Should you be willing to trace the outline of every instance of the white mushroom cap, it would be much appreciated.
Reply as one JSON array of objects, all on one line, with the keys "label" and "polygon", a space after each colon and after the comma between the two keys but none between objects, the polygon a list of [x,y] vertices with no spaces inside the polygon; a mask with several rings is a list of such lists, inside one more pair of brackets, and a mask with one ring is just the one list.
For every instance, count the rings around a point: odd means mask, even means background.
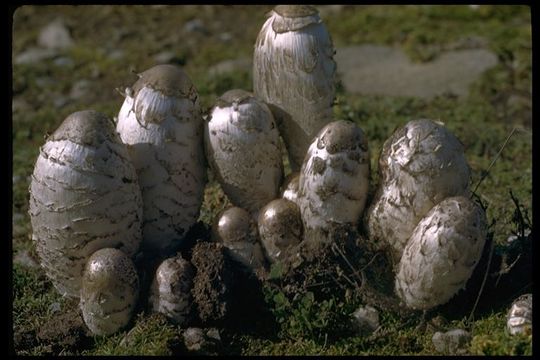
[{"label": "white mushroom cap", "polygon": [[184,324],[191,310],[192,302],[191,290],[193,285],[194,270],[192,265],[179,254],[177,256],[166,259],[159,266],[156,272],[151,288],[151,293],[149,301],[153,311],[162,313],[177,324],[181,325]]},{"label": "white mushroom cap", "polygon": [[79,297],[83,269],[87,260],[96,250],[107,247],[119,248],[131,257],[135,254],[141,242],[142,201],[135,170],[131,162],[126,148],[115,131],[113,121],[104,115],[94,111],[79,111],[68,116],[60,126],[40,149],[40,153],[36,161],[30,187],[29,212],[33,231],[32,235],[42,266],[60,294],[72,297]]},{"label": "white mushroom cap", "polygon": [[220,97],[212,111],[206,124],[205,143],[208,160],[218,179],[224,191],[233,204],[254,213],[271,200],[277,197],[283,174],[283,166],[279,143],[279,134],[272,115],[266,104],[254,97],[251,93],[239,89],[235,89],[227,92]]},{"label": "white mushroom cap", "polygon": [[191,81],[181,68],[173,65],[157,65],[140,74],[140,78],[126,94],[126,97],[118,116],[117,130],[124,143],[128,144],[129,152],[137,171],[142,193],[144,206],[143,215],[143,248],[168,254],[180,246],[182,240],[189,229],[197,221],[202,203],[204,187],[206,183],[206,165],[204,160],[203,137],[203,122],[197,92]]},{"label": "white mushroom cap", "polygon": [[477,204],[468,198],[459,196],[445,199],[428,212],[416,227],[404,250],[395,281],[395,288],[398,295],[409,308],[426,310],[447,302],[461,289],[465,286],[481,256],[487,233],[487,220],[483,209]]},{"label": "white mushroom cap", "polygon": [[255,269],[264,266],[265,259],[262,248],[258,240],[257,227],[253,220],[251,215],[245,210],[238,207],[231,207],[220,212],[214,221],[212,228],[212,237],[213,241],[220,242],[231,251],[236,260],[240,262],[250,269]]},{"label": "white mushroom cap", "polygon": [[532,333],[532,310],[533,294],[524,294],[514,301],[511,306],[507,315],[507,330],[510,335],[520,334],[528,333],[526,332]]},{"label": "white mushroom cap", "polygon": [[268,257],[271,261],[282,259],[288,255],[288,250],[298,244],[302,241],[303,229],[299,207],[293,202],[286,199],[276,199],[267,204],[260,212],[258,219],[258,226],[261,242],[265,250]]},{"label": "white mushroom cap", "polygon": [[402,252],[415,227],[431,208],[447,197],[460,195],[468,196],[468,189],[470,173],[462,145],[456,137],[441,124],[430,120],[423,119],[408,122],[405,126],[397,130],[384,144],[379,160],[380,184],[374,200],[367,214],[367,228],[370,240],[380,247],[390,248],[395,265],[399,262]]},{"label": "white mushroom cap", "polygon": [[269,17],[261,29],[255,45],[253,74],[254,94],[272,106],[282,136],[288,149],[292,171],[298,171],[311,141],[323,126],[332,120],[332,107],[335,95],[335,77],[336,65],[333,59],[334,50],[331,38],[316,9],[312,6],[300,5],[278,5],[269,13]]},{"label": "white mushroom cap", "polygon": [[94,335],[108,335],[114,333],[127,325],[132,317],[139,294],[139,283],[138,276],[133,263],[129,257],[119,250],[111,248],[106,248],[97,251],[89,258],[83,274],[80,301],[80,307],[86,324]]},{"label": "white mushroom cap", "polygon": [[362,130],[352,123],[344,121],[334,121],[323,128],[310,146],[300,173],[297,203],[300,209],[305,229],[328,229],[331,224],[356,224],[362,215],[367,197],[370,170],[368,146],[367,140]]}]

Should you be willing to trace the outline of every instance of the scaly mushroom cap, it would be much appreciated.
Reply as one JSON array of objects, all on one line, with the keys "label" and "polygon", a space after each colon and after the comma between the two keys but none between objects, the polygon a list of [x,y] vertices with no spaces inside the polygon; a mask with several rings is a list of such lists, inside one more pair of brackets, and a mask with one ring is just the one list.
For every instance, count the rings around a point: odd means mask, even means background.
[{"label": "scaly mushroom cap", "polygon": [[261,242],[269,259],[273,261],[284,258],[289,255],[288,250],[297,245],[302,241],[303,229],[299,208],[295,203],[286,199],[276,199],[267,204],[261,211],[258,218],[258,226]]},{"label": "scaly mushroom cap", "polygon": [[221,243],[231,251],[235,259],[251,269],[255,269],[264,265],[264,255],[258,239],[257,227],[249,213],[245,210],[238,207],[231,207],[220,212],[214,221],[212,228],[212,240]]},{"label": "scaly mushroom cap", "polygon": [[166,259],[159,266],[156,272],[151,288],[151,293],[149,302],[153,311],[162,313],[178,325],[184,324],[190,312],[193,303],[192,298],[191,291],[193,284],[194,270],[192,265],[179,254],[177,256]]},{"label": "scaly mushroom cap", "polygon": [[271,200],[278,196],[279,188],[283,175],[283,169],[281,153],[279,145],[279,134],[272,115],[266,104],[256,98],[252,94],[240,89],[236,89],[227,92],[219,98],[206,123],[205,138],[205,146],[208,160],[217,177],[224,191],[233,204],[254,213]]},{"label": "scaly mushroom cap", "polygon": [[128,146],[129,152],[137,171],[142,192],[144,208],[143,213],[143,248],[167,255],[172,254],[180,245],[189,228],[196,222],[203,199],[203,192],[206,182],[206,166],[204,158],[202,127],[203,123],[196,90],[191,81],[181,68],[171,65],[158,65],[142,73],[133,87],[126,90],[126,97],[118,116],[117,130],[123,140]]},{"label": "scaly mushroom cap", "polygon": [[313,141],[306,155],[299,177],[299,187],[297,203],[300,209],[305,230],[315,229],[328,230],[333,223],[342,224],[348,223],[353,225],[358,222],[363,212],[367,196],[370,169],[368,145],[367,140],[362,130],[352,123],[344,121],[335,121],[325,126]]},{"label": "scaly mushroom cap", "polygon": [[508,333],[512,335],[519,334],[526,334],[527,332],[532,333],[532,310],[533,294],[524,294],[514,301],[508,312],[507,317],[507,329]]},{"label": "scaly mushroom cap", "polygon": [[332,120],[332,107],[335,95],[335,77],[336,65],[333,59],[334,50],[331,38],[316,9],[305,5],[280,5],[271,11],[258,36],[255,46],[253,75],[255,95],[269,104],[273,112],[288,150],[292,170],[298,172],[311,141],[321,128]]},{"label": "scaly mushroom cap", "polygon": [[107,248],[96,251],[89,259],[83,272],[80,305],[84,321],[94,335],[109,335],[125,327],[130,321],[138,299],[139,291],[139,280],[133,263],[129,257],[119,250],[111,248]]},{"label": "scaly mushroom cap", "polygon": [[399,262],[403,249],[417,224],[431,208],[447,197],[463,195],[467,197],[470,174],[463,147],[457,138],[441,124],[423,119],[408,122],[405,126],[397,130],[384,144],[379,160],[380,184],[371,206],[367,213],[366,222],[370,240],[379,248],[388,248],[395,265]]},{"label": "scaly mushroom cap", "polygon": [[141,242],[142,201],[135,170],[131,162],[126,148],[115,131],[113,121],[104,115],[94,111],[81,111],[69,115],[54,133],[40,149],[40,153],[36,161],[29,190],[30,194],[29,211],[32,228],[32,235],[43,269],[61,295],[78,298],[81,285],[81,277],[86,262],[92,253],[102,248],[111,247],[119,248],[131,257],[135,254]]},{"label": "scaly mushroom cap", "polygon": [[477,204],[468,198],[459,196],[445,199],[428,212],[415,228],[404,250],[395,281],[396,292],[409,308],[426,310],[447,302],[461,289],[465,286],[481,256],[487,233],[487,220],[483,209]]}]

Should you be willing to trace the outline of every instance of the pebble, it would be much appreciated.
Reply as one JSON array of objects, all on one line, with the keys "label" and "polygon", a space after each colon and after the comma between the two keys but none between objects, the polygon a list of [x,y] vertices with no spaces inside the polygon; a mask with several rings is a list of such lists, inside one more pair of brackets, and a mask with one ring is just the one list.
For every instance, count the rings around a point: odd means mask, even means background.
[{"label": "pebble", "polygon": [[460,329],[454,329],[444,333],[442,332],[436,332],[432,338],[432,342],[436,350],[441,353],[454,354],[464,354],[466,351],[468,346],[471,339],[470,333],[464,330]]},{"label": "pebble", "polygon": [[360,332],[365,333],[371,333],[375,331],[380,325],[379,319],[379,315],[378,311],[374,308],[368,305],[369,306],[361,306],[355,311],[353,315],[355,324]]},{"label": "pebble", "polygon": [[69,47],[73,45],[73,41],[69,31],[61,19],[57,19],[46,26],[42,29],[38,37],[38,45],[46,49],[64,49]]},{"label": "pebble", "polygon": [[195,32],[199,32],[205,34],[207,34],[207,30],[203,23],[200,19],[194,19],[185,23],[184,27],[184,31],[192,33]]},{"label": "pebble", "polygon": [[214,328],[206,329],[191,327],[185,330],[183,334],[185,347],[190,351],[196,352],[200,354],[214,355],[218,345],[221,343],[221,338],[218,329]]},{"label": "pebble", "polygon": [[236,71],[241,71],[252,72],[252,59],[248,58],[240,58],[238,59],[226,60],[214,65],[208,69],[209,75],[213,76],[225,74],[230,73]]},{"label": "pebble", "polygon": [[57,51],[53,49],[48,49],[33,47],[27,49],[23,52],[17,55],[14,59],[14,64],[20,65],[23,64],[35,64],[45,60],[51,59],[57,55]]},{"label": "pebble", "polygon": [[74,66],[74,62],[71,58],[67,57],[60,57],[55,59],[54,58],[53,62],[56,66],[63,67],[68,67],[70,68]]},{"label": "pebble", "polygon": [[55,302],[51,304],[48,309],[53,314],[57,313],[61,311],[61,306],[59,302]]},{"label": "pebble", "polygon": [[176,56],[174,52],[170,51],[163,51],[153,56],[154,59],[157,63],[162,64],[169,64]]}]

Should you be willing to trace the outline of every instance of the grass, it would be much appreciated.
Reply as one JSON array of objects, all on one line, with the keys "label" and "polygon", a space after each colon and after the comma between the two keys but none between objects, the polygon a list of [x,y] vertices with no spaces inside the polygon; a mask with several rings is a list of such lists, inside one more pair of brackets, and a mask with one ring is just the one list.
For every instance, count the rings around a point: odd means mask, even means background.
[{"label": "grass", "polygon": [[[65,20],[75,40],[75,46],[57,55],[73,60],[70,66],[57,66],[52,59],[32,64],[13,64],[13,99],[23,107],[13,112],[12,127],[13,151],[13,214],[19,214],[12,240],[13,252],[26,251],[35,256],[28,214],[28,187],[35,160],[47,134],[51,134],[71,112],[91,108],[114,117],[123,100],[113,89],[133,84],[135,77],[131,70],[139,72],[154,65],[153,57],[164,51],[172,52],[174,62],[183,66],[198,88],[202,106],[208,110],[219,95],[232,88],[252,89],[250,73],[242,70],[214,77],[207,69],[223,60],[251,57],[256,36],[270,7],[266,6],[38,6],[23,6],[14,13],[13,56],[35,45],[40,29],[59,16]],[[396,127],[416,118],[440,119],[463,142],[473,175],[472,186],[476,185],[483,176],[512,130],[517,129],[476,192],[485,203],[496,243],[503,243],[516,228],[510,190],[532,220],[532,127],[531,104],[532,74],[530,9],[524,6],[482,6],[476,11],[464,6],[347,6],[339,13],[325,12],[324,19],[337,47],[366,43],[386,44],[403,48],[414,62],[430,61],[445,50],[467,47],[467,37],[481,38],[486,47],[497,54],[500,63],[474,83],[465,100],[443,95],[430,100],[349,94],[339,87],[338,102],[334,109],[335,118],[352,120],[364,130],[369,140],[374,187],[377,181],[377,160],[383,143]],[[320,300],[308,294],[291,301],[273,287],[265,289],[268,304],[279,324],[279,330],[271,336],[235,333],[223,334],[223,353],[250,355],[260,354],[391,355],[426,355],[435,353],[431,340],[434,330],[428,327],[419,332],[420,316],[413,317],[407,325],[396,315],[381,310],[382,335],[373,337],[355,335],[347,321],[361,301],[353,296]],[[168,355],[176,352],[180,329],[159,318],[141,314],[133,320],[133,327],[112,336],[93,338],[91,348],[82,351],[80,355]],[[33,329],[50,317],[52,303],[65,304],[41,270],[13,264],[13,326],[15,331]],[[503,355],[532,354],[532,335],[510,336],[504,330],[508,304],[476,316],[471,325],[465,318],[450,319],[441,330],[457,327],[470,329],[472,340],[467,353],[478,355]],[[207,224],[230,203],[210,174],[200,219]],[[78,80],[89,80],[91,89],[81,99],[68,99],[72,87]],[[183,25],[194,19],[201,20],[207,32],[186,32]],[[44,347],[36,346],[28,354],[46,354]],[[108,57],[111,51],[121,51],[122,57]],[[227,32],[231,40],[219,38]],[[123,341],[129,331],[129,342]]]}]

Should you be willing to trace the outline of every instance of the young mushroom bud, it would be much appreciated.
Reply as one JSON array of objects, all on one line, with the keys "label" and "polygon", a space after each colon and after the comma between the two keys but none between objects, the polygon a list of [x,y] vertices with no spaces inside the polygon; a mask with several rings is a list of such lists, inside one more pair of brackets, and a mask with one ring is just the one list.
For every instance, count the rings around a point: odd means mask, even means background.
[{"label": "young mushroom bud", "polygon": [[311,230],[329,230],[332,224],[350,224],[355,225],[360,219],[366,202],[369,180],[370,165],[369,160],[368,143],[363,131],[351,122],[341,121],[335,121],[325,126],[319,133],[309,148],[300,172],[298,197],[297,202],[299,206],[307,240]]},{"label": "young mushroom bud", "polygon": [[393,134],[384,144],[379,160],[380,184],[372,204],[367,212],[366,226],[370,239],[377,248],[388,248],[394,264],[398,264],[405,246],[418,222],[424,217],[431,208],[447,197],[463,195],[467,197],[470,173],[462,145],[457,138],[440,123],[422,119],[408,122],[405,126],[397,130]]},{"label": "young mushroom bud", "polygon": [[270,201],[278,196],[279,188],[283,174],[282,158],[279,146],[279,134],[272,115],[266,104],[256,98],[251,93],[238,89],[228,91],[220,97],[212,110],[205,129],[205,144],[208,160],[218,179],[225,193],[233,204],[254,213]]},{"label": "young mushroom bud", "polygon": [[428,212],[415,228],[404,250],[395,280],[395,288],[398,295],[409,308],[427,310],[447,302],[461,289],[465,286],[481,256],[487,233],[487,220],[483,209],[477,204],[468,198],[460,196],[445,199]]},{"label": "young mushroom bud", "polygon": [[263,251],[258,239],[257,226],[252,219],[251,215],[244,209],[237,207],[231,207],[220,212],[214,221],[212,228],[212,240],[216,242],[221,243],[230,250],[235,260],[243,264],[249,269],[254,270],[264,266],[265,260]]},{"label": "young mushroom bud", "polygon": [[156,272],[151,288],[151,293],[149,302],[153,311],[162,313],[176,324],[180,325],[184,324],[190,312],[192,305],[192,300],[191,291],[193,284],[194,270],[192,265],[179,254],[177,256],[166,259],[159,266]]},{"label": "young mushroom bud", "polygon": [[296,172],[292,173],[285,179],[281,196],[283,198],[291,201],[296,203],[297,197],[298,197],[299,179],[299,174],[300,173]]},{"label": "young mushroom bud", "polygon": [[197,92],[191,81],[181,68],[173,65],[157,65],[142,73],[131,89],[127,93],[118,117],[117,129],[123,142],[127,144],[130,155],[136,168],[143,197],[143,248],[165,254],[172,253],[180,244],[186,233],[196,222],[203,199],[203,192],[206,182],[206,168],[204,158],[202,127],[203,123]]},{"label": "young mushroom bud", "polygon": [[97,250],[108,247],[118,248],[131,257],[135,254],[141,242],[142,201],[135,170],[131,162],[126,148],[115,131],[113,121],[104,115],[94,111],[81,111],[69,115],[40,149],[40,153],[36,161],[30,187],[29,213],[33,232],[32,236],[43,268],[60,294],[78,298],[81,285],[81,277],[86,261]]},{"label": "young mushroom bud", "polygon": [[507,329],[508,333],[512,335],[532,333],[532,311],[533,301],[532,294],[525,294],[516,299],[513,303],[507,315]]},{"label": "young mushroom bud", "polygon": [[111,248],[106,248],[97,251],[89,258],[83,273],[80,300],[80,306],[84,321],[94,335],[109,335],[123,328],[129,323],[139,296],[139,279],[133,263],[129,257],[119,250]]},{"label": "young mushroom bud", "polygon": [[265,206],[261,211],[258,218],[258,226],[261,242],[269,259],[274,261],[283,259],[289,255],[289,250],[300,243],[302,241],[303,229],[299,208],[294,202],[283,198],[274,200]]},{"label": "young mushroom bud", "polygon": [[289,153],[289,158],[293,171],[298,171],[301,166],[308,147],[319,130],[332,120],[332,107],[335,96],[335,77],[336,65],[333,59],[334,50],[331,38],[315,7],[304,5],[278,5],[269,13],[269,17],[261,29],[255,44],[253,69],[254,93],[271,106]]}]

